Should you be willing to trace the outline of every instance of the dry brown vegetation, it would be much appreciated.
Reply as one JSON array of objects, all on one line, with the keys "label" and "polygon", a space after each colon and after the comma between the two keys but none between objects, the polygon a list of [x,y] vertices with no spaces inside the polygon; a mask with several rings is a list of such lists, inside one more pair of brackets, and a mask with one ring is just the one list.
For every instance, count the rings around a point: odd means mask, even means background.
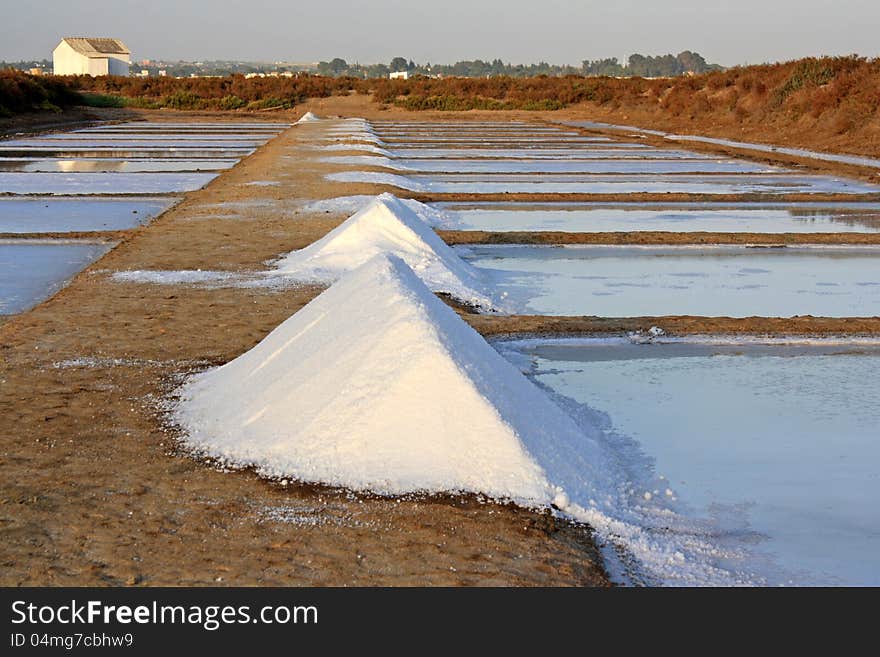
[{"label": "dry brown vegetation", "polygon": [[[854,57],[810,58],[789,62],[736,68],[687,77],[654,79],[568,76],[564,77],[414,78],[407,80],[336,78],[312,76],[249,78],[239,75],[214,78],[142,78],[114,77],[32,78],[24,74],[4,72],[0,84],[0,106],[16,112],[41,107],[43,89],[71,89],[86,105],[112,107],[172,108],[182,110],[255,110],[293,107],[311,98],[347,95],[351,93],[370,94],[383,107],[394,106],[413,111],[523,110],[544,111],[564,110],[560,117],[587,118],[724,137],[876,155],[880,153],[880,60]],[[19,89],[36,90],[32,100],[22,100]]]},{"label": "dry brown vegetation", "polygon": [[84,96],[86,103],[102,106],[133,106],[147,108],[168,108],[186,110],[255,110],[273,108],[289,108],[309,98],[319,98],[350,93],[359,81],[348,78],[333,78],[304,75],[287,78],[281,77],[247,78],[241,74],[222,77],[184,78],[152,77],[142,78],[111,76],[98,77],[80,76],[68,78],[69,85]]}]

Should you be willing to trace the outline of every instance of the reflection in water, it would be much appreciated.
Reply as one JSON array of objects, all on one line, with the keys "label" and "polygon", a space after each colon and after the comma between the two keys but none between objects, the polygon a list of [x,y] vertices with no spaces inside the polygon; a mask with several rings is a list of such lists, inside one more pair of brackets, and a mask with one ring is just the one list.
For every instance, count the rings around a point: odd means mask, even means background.
[{"label": "reflection in water", "polygon": [[112,159],[96,158],[53,159],[15,158],[0,158],[0,171],[37,173],[42,172],[74,173],[103,172],[183,172],[216,171],[231,168],[239,160],[235,159],[203,159],[189,160],[180,158],[168,159],[126,159],[116,158]]}]

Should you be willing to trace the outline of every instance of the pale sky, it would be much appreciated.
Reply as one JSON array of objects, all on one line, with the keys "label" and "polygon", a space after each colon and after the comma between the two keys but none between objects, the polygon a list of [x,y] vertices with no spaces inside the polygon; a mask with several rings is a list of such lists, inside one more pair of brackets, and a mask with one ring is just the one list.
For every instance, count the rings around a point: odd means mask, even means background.
[{"label": "pale sky", "polygon": [[250,0],[241,3],[218,0],[47,0],[4,0],[0,30],[0,60],[51,58],[51,52],[62,36],[108,36],[122,39],[132,50],[133,58],[218,59],[309,62],[341,57],[351,62],[376,63],[400,56],[422,63],[449,63],[464,59],[500,59],[517,63],[547,62],[578,65],[583,60],[615,56],[622,59],[632,52],[655,55],[694,49],[711,62],[730,65],[791,59],[811,55],[856,53],[871,57],[880,56],[880,0],[737,0],[718,4],[709,0],[435,0],[429,2],[393,0],[340,1]]}]

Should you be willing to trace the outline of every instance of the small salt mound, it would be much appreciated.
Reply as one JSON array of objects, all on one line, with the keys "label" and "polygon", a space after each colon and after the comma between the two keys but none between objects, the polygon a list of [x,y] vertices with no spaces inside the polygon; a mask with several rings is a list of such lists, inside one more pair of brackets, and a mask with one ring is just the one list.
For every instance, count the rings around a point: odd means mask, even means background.
[{"label": "small salt mound", "polygon": [[294,123],[296,124],[319,121],[322,119],[310,111],[308,111]]},{"label": "small salt mound", "polygon": [[[392,256],[378,256],[338,282],[274,330],[253,349],[222,367],[194,376],[181,390],[175,418],[187,434],[186,441],[199,452],[236,464],[256,467],[262,474],[390,494],[417,492],[470,491],[533,505],[546,505],[561,498],[529,451],[529,447],[566,455],[565,442],[580,444],[586,440],[573,421],[425,287],[403,261]],[[585,479],[595,474],[588,465],[581,473]]]},{"label": "small salt mound", "polygon": [[463,261],[427,224],[439,219],[435,211],[420,204],[421,208],[413,207],[390,194],[382,194],[327,235],[307,247],[284,256],[276,264],[278,272],[297,280],[321,282],[332,282],[361,265],[374,256],[383,253],[396,255],[403,259],[432,290],[450,294],[463,301],[489,309],[497,306],[488,293],[478,271]]},{"label": "small salt mound", "polygon": [[344,171],[340,172],[330,173],[324,176],[327,180],[335,182],[354,183],[364,183],[380,185],[387,185],[415,192],[424,192],[429,190],[426,185],[406,176],[381,172],[365,171]]}]

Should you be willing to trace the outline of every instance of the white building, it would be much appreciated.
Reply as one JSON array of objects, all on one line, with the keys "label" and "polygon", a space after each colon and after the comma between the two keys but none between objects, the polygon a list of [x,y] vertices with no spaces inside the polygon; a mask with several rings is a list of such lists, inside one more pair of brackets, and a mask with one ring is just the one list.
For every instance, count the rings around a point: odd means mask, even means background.
[{"label": "white building", "polygon": [[110,38],[97,38],[69,37],[63,39],[53,52],[54,74],[59,75],[77,75],[86,74],[94,76],[111,75],[129,75],[129,67],[131,63],[130,51],[121,40]]},{"label": "white building", "polygon": [[390,79],[402,79],[407,80],[409,77],[409,71],[399,71],[397,72],[392,72],[388,75]]}]

